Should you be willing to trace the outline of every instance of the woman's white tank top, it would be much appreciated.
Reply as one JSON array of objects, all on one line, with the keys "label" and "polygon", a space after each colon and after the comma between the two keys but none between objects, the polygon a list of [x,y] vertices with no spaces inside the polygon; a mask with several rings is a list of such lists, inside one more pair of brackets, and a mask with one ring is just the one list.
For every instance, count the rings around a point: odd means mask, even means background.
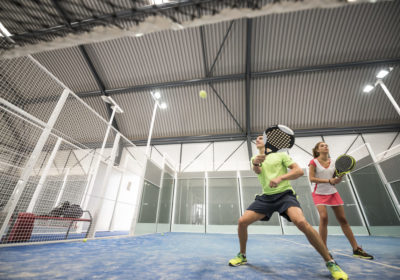
[{"label": "woman's white tank top", "polygon": [[[335,171],[335,167],[334,162],[331,158],[330,160],[330,164],[327,168],[323,167],[317,158],[315,158],[310,161],[309,165],[311,165],[315,166],[315,177],[322,179],[329,179],[333,178],[333,175]],[[329,183],[312,183],[313,188],[315,193],[318,194],[325,195],[329,195],[337,192],[337,190],[334,186]]]}]

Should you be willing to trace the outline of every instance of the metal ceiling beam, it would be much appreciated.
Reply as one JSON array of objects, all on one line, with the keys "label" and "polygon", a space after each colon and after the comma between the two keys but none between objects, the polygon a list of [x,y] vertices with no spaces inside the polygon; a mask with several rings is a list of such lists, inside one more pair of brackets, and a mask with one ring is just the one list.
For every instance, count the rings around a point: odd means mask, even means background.
[{"label": "metal ceiling beam", "polygon": [[210,83],[209,85],[226,110],[241,131],[244,132],[244,130],[241,126],[237,119],[235,118],[233,114],[229,109],[216,90],[212,84]]},{"label": "metal ceiling beam", "polygon": [[246,121],[246,137],[248,153],[249,160],[251,160],[253,153],[252,155],[251,136],[251,123],[250,116],[251,118],[250,111],[250,94],[251,84],[250,86],[251,80],[251,41],[252,23],[252,19],[247,19],[246,42],[246,55],[245,60],[246,58],[245,77],[245,99]]},{"label": "metal ceiling beam", "polygon": [[[100,89],[102,95],[109,96],[109,95],[106,91],[105,86],[96,70],[94,65],[88,54],[84,45],[79,45],[79,48],[92,74],[95,79],[97,84]],[[119,144],[118,153],[115,158],[115,163],[119,164],[122,154],[123,147],[121,145],[121,141]],[[112,115],[113,109],[111,108],[111,104],[107,103],[105,103],[107,111],[108,118],[110,119]],[[112,121],[112,125],[117,131],[121,131],[119,129],[119,127],[115,116]]]},{"label": "metal ceiling beam", "polygon": [[[400,131],[400,124],[391,124],[393,125],[369,126],[334,128],[306,129],[294,130],[296,137],[327,136],[335,135],[339,135],[369,133],[398,132]],[[176,144],[189,143],[219,142],[224,141],[240,141],[247,140],[248,136],[244,134],[220,134],[216,135],[192,136],[178,137],[158,138],[152,139],[152,145]],[[131,140],[135,145],[140,146],[146,145],[146,140],[136,140],[133,139]],[[251,139],[254,139],[261,134],[252,132],[250,136]]]},{"label": "metal ceiling beam", "polygon": [[350,68],[370,66],[380,65],[387,64],[396,64],[400,63],[400,58],[396,58],[392,59],[387,59],[375,60],[363,61],[329,64],[316,66],[312,66],[292,68],[275,70],[267,71],[256,72],[252,73],[252,78],[271,76],[279,75],[284,74],[298,73],[315,72],[333,70]]},{"label": "metal ceiling beam", "polygon": [[213,63],[211,67],[206,75],[207,77],[211,76],[217,61],[222,50],[226,40],[231,30],[234,23],[234,20],[232,20],[223,39],[223,40],[217,53]]},{"label": "metal ceiling beam", "polygon": [[[100,90],[101,95],[104,95],[109,96],[102,81],[95,68],[84,46],[79,44],[79,48],[92,74],[93,75]],[[106,103],[105,104],[107,108],[108,117],[110,118],[112,114],[112,110],[111,105],[112,104]],[[115,129],[119,131],[119,128],[117,123],[116,118],[114,118],[112,124]]]},{"label": "metal ceiling beam", "polygon": [[206,50],[205,41],[204,36],[205,38],[204,31],[204,26],[200,26],[199,33],[200,31],[200,38],[202,50],[203,64],[204,62],[204,69],[205,77],[208,77],[208,64]]},{"label": "metal ceiling beam", "polygon": [[328,128],[306,129],[302,129],[294,130],[296,137],[320,136],[341,135],[351,134],[372,133],[395,132],[400,131],[400,124],[389,124],[391,125],[369,126],[352,127],[332,128]]},{"label": "metal ceiling beam", "polygon": [[[95,79],[97,84],[100,89],[101,95],[109,96],[105,89],[105,86],[97,72],[94,65],[91,60],[83,44],[78,46],[78,47],[84,58],[92,74]],[[74,29],[70,19],[65,11],[60,4],[60,0],[51,0],[55,8],[69,29]],[[115,163],[119,165],[123,148],[121,142],[120,142],[117,156],[115,158]],[[113,110],[110,103],[106,103],[107,114],[109,119],[111,118]],[[119,128],[115,116],[112,122],[112,126],[119,132]]]},{"label": "metal ceiling beam", "polygon": [[[102,95],[108,95],[105,90],[105,87],[92,62],[84,46],[83,45],[79,45],[78,47],[82,54],[91,72],[94,77]],[[52,4],[53,3],[55,8],[65,23],[67,27],[73,29],[73,27],[71,23],[71,21],[67,14],[62,7],[59,2],[59,0],[52,0]],[[111,105],[107,103],[107,105],[106,103],[108,116],[110,118],[112,114],[112,110]],[[118,125],[115,119],[114,117],[112,125],[118,130]]]},{"label": "metal ceiling beam", "polygon": [[[212,72],[220,54],[223,48],[225,42],[228,36],[233,25],[234,21],[231,21],[230,25],[224,37],[210,70],[208,70],[208,66],[206,49],[204,35],[204,26],[200,26],[200,37],[202,49],[203,58],[205,74],[206,77],[210,77],[212,74]],[[240,124],[234,116],[217,91],[213,85],[211,81],[208,84],[231,117],[242,132],[244,131]]]},{"label": "metal ceiling beam", "polygon": [[[314,66],[283,69],[250,73],[250,78],[255,78],[296,73],[313,72],[333,70],[367,66],[371,66],[393,64],[400,64],[400,58],[393,58],[395,59],[374,60],[353,62],[322,65]],[[114,95],[139,91],[149,90],[157,88],[159,89],[164,88],[186,86],[196,84],[204,84],[212,82],[219,82],[233,80],[242,80],[246,79],[246,73],[239,74],[234,74],[194,79],[159,83],[140,85],[122,88],[104,90],[108,95]],[[98,96],[102,95],[102,91],[92,91],[90,92],[77,93],[80,98]]]},{"label": "metal ceiling beam", "polygon": [[[142,91],[156,89],[167,88],[172,87],[187,86],[195,84],[206,84],[212,82],[218,82],[232,80],[239,80],[244,79],[244,74],[231,74],[233,75],[228,75],[213,77],[209,77],[194,79],[178,81],[151,84],[141,85],[123,88],[113,89],[109,89],[105,91],[110,95],[116,95],[125,93],[129,93],[137,91]],[[92,92],[77,93],[80,98],[98,96],[102,93],[99,91],[90,91]]]}]

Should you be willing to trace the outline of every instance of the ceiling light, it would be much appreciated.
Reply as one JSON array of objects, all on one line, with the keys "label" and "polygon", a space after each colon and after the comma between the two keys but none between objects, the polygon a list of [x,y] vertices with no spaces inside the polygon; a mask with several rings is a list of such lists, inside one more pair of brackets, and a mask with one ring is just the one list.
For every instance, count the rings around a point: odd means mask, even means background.
[{"label": "ceiling light", "polygon": [[114,105],[110,107],[112,108],[110,109],[115,110],[116,113],[123,113],[123,111],[118,105]]},{"label": "ceiling light", "polygon": [[161,95],[159,91],[154,91],[156,92],[152,92],[152,95],[155,100],[159,100],[161,97]]},{"label": "ceiling light", "polygon": [[381,70],[380,70],[376,76],[378,79],[382,79],[383,78],[387,75],[388,75],[390,71],[388,70],[390,69],[383,69]]},{"label": "ceiling light", "polygon": [[116,106],[118,106],[116,102],[113,100],[111,96],[102,95],[101,97],[103,101],[109,104]]},{"label": "ceiling light", "polygon": [[152,5],[158,5],[163,4],[169,2],[168,0],[153,0],[151,1],[150,1]]},{"label": "ceiling light", "polygon": [[369,84],[365,86],[363,90],[363,92],[368,93],[374,89],[374,86],[373,86]]}]

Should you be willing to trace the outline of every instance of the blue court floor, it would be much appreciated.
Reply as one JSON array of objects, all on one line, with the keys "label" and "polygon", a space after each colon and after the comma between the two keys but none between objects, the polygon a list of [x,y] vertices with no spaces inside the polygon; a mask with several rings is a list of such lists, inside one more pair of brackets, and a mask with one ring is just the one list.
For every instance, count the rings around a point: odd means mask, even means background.
[{"label": "blue court floor", "polygon": [[[0,279],[197,279],[330,279],[330,275],[321,258],[309,244],[304,236],[260,235],[249,235],[247,256],[249,264],[241,267],[228,267],[228,260],[238,253],[238,239],[236,235],[218,234],[164,233],[132,237],[121,237],[62,243],[8,247],[0,248]],[[328,245],[336,260],[352,279],[400,279],[400,238],[360,236],[356,238],[366,251],[374,255],[375,259],[370,261],[353,258],[349,244],[344,236],[328,236]]]}]

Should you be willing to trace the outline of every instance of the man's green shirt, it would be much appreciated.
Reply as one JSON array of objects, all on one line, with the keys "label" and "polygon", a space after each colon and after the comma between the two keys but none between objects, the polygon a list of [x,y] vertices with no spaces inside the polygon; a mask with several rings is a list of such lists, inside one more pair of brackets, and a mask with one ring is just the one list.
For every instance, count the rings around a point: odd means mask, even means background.
[{"label": "man's green shirt", "polygon": [[[288,167],[294,163],[292,159],[288,154],[281,152],[277,153],[272,153],[267,155],[261,167],[261,173],[257,176],[263,188],[263,194],[270,195],[285,192],[283,191],[292,190],[294,194],[294,191],[289,180],[283,180],[279,183],[277,187],[273,188],[269,187],[270,180],[282,175],[288,173]],[[252,163],[255,156],[251,158]]]}]

